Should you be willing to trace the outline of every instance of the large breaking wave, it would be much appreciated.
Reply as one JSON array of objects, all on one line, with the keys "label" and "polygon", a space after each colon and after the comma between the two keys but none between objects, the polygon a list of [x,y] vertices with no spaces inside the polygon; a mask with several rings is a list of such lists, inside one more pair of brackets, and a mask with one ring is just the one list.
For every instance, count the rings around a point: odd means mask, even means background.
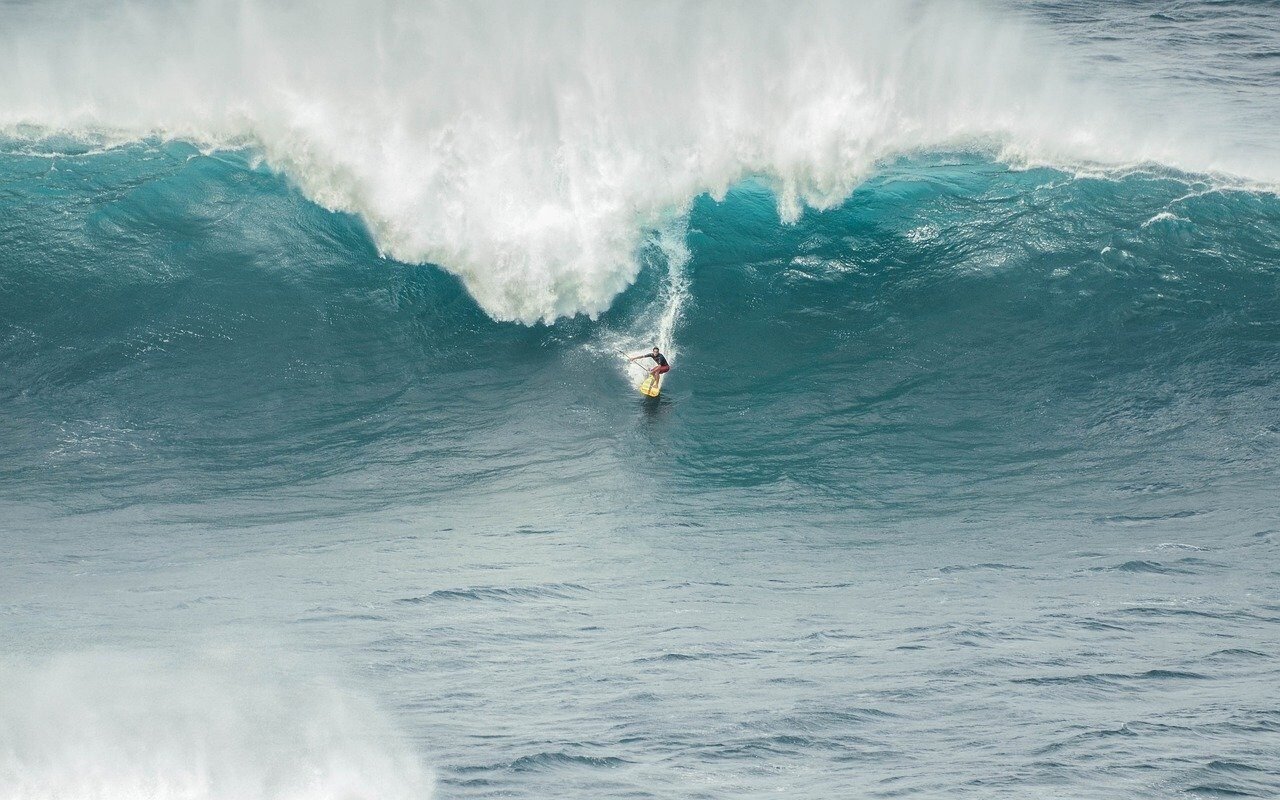
[{"label": "large breaking wave", "polygon": [[1065,46],[1021,17],[966,3],[803,3],[598,4],[585,2],[495,3],[326,3],[322,14],[307,4],[169,2],[126,6],[58,3],[6,10],[6,32],[0,35],[0,129],[19,139],[71,136],[101,144],[153,136],[188,140],[206,148],[249,148],[323,206],[361,216],[381,253],[402,261],[437,263],[459,276],[485,311],[497,319],[530,322],[604,310],[638,275],[643,233],[677,219],[702,192],[717,196],[748,175],[769,179],[784,219],[795,219],[804,205],[827,209],[841,202],[884,158],[907,152],[959,148],[984,151],[1007,162],[1066,166],[1158,163],[1181,170],[1225,173],[1268,182],[1280,173],[1209,130],[1210,105],[1166,111],[1162,97],[1137,98],[1097,80],[1083,81]]}]

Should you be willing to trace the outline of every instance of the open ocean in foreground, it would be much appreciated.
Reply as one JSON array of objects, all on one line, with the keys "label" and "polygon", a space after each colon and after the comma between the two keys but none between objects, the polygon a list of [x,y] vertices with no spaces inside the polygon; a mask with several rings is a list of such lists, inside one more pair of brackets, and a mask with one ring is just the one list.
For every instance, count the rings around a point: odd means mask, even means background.
[{"label": "open ocean in foreground", "polygon": [[[1271,2],[805,3],[408,3],[24,2],[0,1],[0,637],[0,800],[319,800],[749,798],[1280,798],[1280,7]],[[661,399],[645,401],[619,355],[657,344],[673,358]]]}]

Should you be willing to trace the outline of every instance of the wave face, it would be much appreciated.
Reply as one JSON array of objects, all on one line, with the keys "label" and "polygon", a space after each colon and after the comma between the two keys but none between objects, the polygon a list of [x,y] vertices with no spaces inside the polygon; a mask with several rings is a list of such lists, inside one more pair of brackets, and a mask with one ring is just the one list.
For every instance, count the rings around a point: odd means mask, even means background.
[{"label": "wave face", "polygon": [[[1259,154],[1267,135],[1241,138],[1243,113],[1206,92],[1177,92],[1136,82],[1130,73],[1144,74],[1141,49],[1097,54],[1023,15],[966,3],[803,3],[596,4],[585,2],[329,3],[321,15],[304,3],[41,4],[6,8],[0,70],[13,77],[0,88],[0,129],[21,137],[65,134],[99,143],[148,136],[183,139],[207,148],[251,148],[322,206],[359,214],[382,254],[404,261],[437,263],[459,276],[480,305],[495,318],[528,322],[602,311],[639,273],[636,253],[645,230],[668,223],[704,192],[717,196],[746,176],[768,176],[784,218],[795,219],[803,206],[833,208],[883,159],[907,152],[976,147],[1008,160],[1070,167],[1154,162],[1194,172],[1221,171],[1259,182],[1280,179],[1280,159]],[[1113,82],[1080,78],[1112,63]]]},{"label": "wave face", "polygon": [[[1045,491],[1039,480],[1023,484],[1022,470],[1047,463],[1063,491],[1104,473],[1180,485],[1264,479],[1275,454],[1276,304],[1280,203],[1275,197],[1151,174],[1084,179],[1051,169],[1017,170],[968,154],[921,156],[887,165],[838,208],[783,222],[766,184],[742,182],[722,202],[705,197],[691,208],[681,244],[655,232],[640,249],[640,279],[601,319],[527,328],[493,321],[457,281],[440,271],[383,263],[357,220],[319,210],[270,172],[182,145],[152,143],[81,156],[7,155],[5,391],[11,474],[33,496],[86,502],[184,502],[373,471],[381,490],[331,500],[386,507],[407,496],[495,491],[483,478],[546,486],[614,463],[572,457],[614,437],[610,427],[631,412],[615,352],[662,341],[680,364],[671,397],[681,398],[672,449],[662,465],[703,485],[803,485],[818,503],[896,507],[923,492],[930,510],[967,501],[1010,477],[1009,492]],[[562,443],[544,422],[582,413],[591,420]],[[821,493],[855,486],[858,492],[837,502]],[[643,455],[623,473],[655,466]]]}]

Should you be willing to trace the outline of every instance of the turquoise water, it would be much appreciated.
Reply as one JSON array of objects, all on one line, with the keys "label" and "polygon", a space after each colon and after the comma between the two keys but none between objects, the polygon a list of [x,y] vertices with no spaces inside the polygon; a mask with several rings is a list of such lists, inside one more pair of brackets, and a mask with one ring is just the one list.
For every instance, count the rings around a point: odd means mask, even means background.
[{"label": "turquoise water", "polygon": [[[48,129],[10,128],[0,155],[0,471],[0,781],[16,798],[791,797],[1086,797],[1273,796],[1280,793],[1280,659],[1280,214],[1258,128],[1274,118],[1275,9],[1244,3],[1147,13],[1082,3],[1022,9],[1035,25],[1121,77],[1140,66],[1146,38],[1180,40],[1185,70],[1145,70],[1135,89],[1192,98],[1198,85],[1232,86],[1236,140],[1216,140],[1235,172],[1141,158],[1125,165],[1033,158],[1018,129],[999,147],[973,137],[892,148],[855,176],[841,157],[786,174],[787,160],[744,161],[707,185],[662,213],[646,188],[617,187],[635,230],[623,236],[607,212],[581,212],[575,239],[602,271],[564,255],[562,217],[514,189],[491,200],[510,215],[499,225],[457,187],[403,202],[348,162],[352,196],[335,203],[272,138],[220,147],[164,128],[131,135],[132,120],[68,130],[54,109]],[[658,339],[674,359],[661,399],[642,399],[615,349],[645,350]],[[450,234],[404,238],[421,208]],[[515,248],[506,226],[518,217],[533,247]],[[826,203],[818,186],[848,178],[850,189]],[[569,100],[557,119],[572,163]],[[407,258],[417,246],[457,261]]]}]

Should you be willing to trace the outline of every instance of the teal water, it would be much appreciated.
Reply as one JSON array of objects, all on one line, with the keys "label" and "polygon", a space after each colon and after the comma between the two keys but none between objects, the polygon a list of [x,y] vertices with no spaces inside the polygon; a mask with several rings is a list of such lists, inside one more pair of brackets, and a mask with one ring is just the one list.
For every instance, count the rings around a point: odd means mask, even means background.
[{"label": "teal water", "polygon": [[679,335],[680,368],[657,404],[632,395],[609,343],[649,312],[668,270],[657,246],[641,251],[651,269],[600,318],[529,327],[488,320],[453,279],[432,269],[381,262],[356,220],[315,209],[271,174],[174,145],[142,145],[105,156],[26,159],[29,185],[10,183],[6,323],[7,473],[22,500],[87,512],[233,498],[249,505],[275,487],[333,484],[335,512],[522,489],[558,490],[577,481],[660,490],[667,504],[719,490],[743,491],[742,503],[785,501],[787,514],[940,514],[1020,502],[1141,506],[1171,492],[1248,487],[1271,479],[1275,455],[1278,204],[1270,195],[1216,190],[1186,177],[1143,173],[1120,179],[1075,179],[1052,170],[1015,171],[971,156],[940,156],[897,162],[859,188],[842,207],[781,224],[768,189],[748,181],[722,201],[699,199],[689,216],[689,296]]},{"label": "teal water", "polygon": [[[14,798],[785,797],[1266,797],[1280,794],[1280,491],[1280,199],[1262,183],[1155,164],[1090,170],[1021,164],[982,145],[914,148],[880,159],[842,201],[785,220],[787,183],[768,173],[740,178],[638,228],[634,280],[600,311],[523,324],[512,296],[542,279],[493,286],[464,269],[383,258],[386,232],[369,216],[330,211],[254,148],[200,148],[181,137],[141,136],[105,145],[82,136],[13,133],[0,150],[0,785]],[[1277,29],[1270,7],[1233,3],[1214,44],[1197,4],[1178,5],[1181,21],[1077,5],[1030,9],[1106,63],[1110,34],[1174,36],[1223,55],[1202,74],[1146,75],[1182,88],[1228,77],[1266,118],[1268,46]],[[675,365],[657,402],[640,398],[615,349],[646,350],[659,337]],[[592,297],[554,269],[538,309]],[[1263,32],[1241,45],[1232,25]]]}]

